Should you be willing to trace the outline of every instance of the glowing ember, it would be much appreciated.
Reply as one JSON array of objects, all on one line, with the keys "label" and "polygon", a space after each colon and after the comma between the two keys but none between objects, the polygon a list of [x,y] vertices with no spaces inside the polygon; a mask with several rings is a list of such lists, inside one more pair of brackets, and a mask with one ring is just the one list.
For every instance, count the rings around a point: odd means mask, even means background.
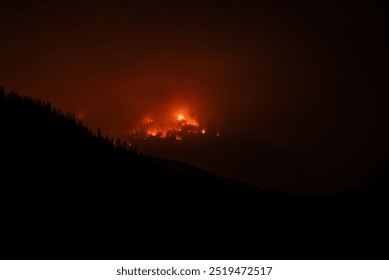
[{"label": "glowing ember", "polygon": [[153,122],[153,119],[146,117],[142,120],[142,123],[147,124],[149,124]]},{"label": "glowing ember", "polygon": [[139,125],[135,128],[129,131],[130,137],[137,137],[145,139],[152,137],[155,137],[165,139],[170,138],[179,141],[183,140],[186,137],[192,135],[202,135],[206,134],[206,129],[199,124],[195,117],[185,110],[178,110],[164,117],[158,118],[160,119],[148,116],[143,118]]},{"label": "glowing ember", "polygon": [[158,132],[158,130],[154,129],[150,129],[146,131],[146,134],[149,135],[153,136],[157,136]]}]

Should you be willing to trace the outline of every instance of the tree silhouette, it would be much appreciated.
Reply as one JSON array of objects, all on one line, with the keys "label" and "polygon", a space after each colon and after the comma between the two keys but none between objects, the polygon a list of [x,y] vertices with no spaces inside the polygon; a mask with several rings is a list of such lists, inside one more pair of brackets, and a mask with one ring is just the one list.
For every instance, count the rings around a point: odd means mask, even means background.
[{"label": "tree silhouette", "polygon": [[[0,256],[7,259],[61,258],[78,259],[105,259],[212,258],[299,259],[386,258],[389,247],[387,237],[389,233],[385,223],[388,210],[388,179],[387,174],[374,184],[347,192],[326,196],[314,197],[253,188],[227,178],[222,178],[186,164],[145,156],[134,147],[128,148],[120,138],[115,142],[107,136],[102,137],[100,129],[93,133],[75,118],[74,114],[65,113],[43,101],[21,96],[13,92],[6,94],[0,86],[0,123],[1,197],[2,245]],[[355,239],[361,240],[357,246],[353,243]]]}]

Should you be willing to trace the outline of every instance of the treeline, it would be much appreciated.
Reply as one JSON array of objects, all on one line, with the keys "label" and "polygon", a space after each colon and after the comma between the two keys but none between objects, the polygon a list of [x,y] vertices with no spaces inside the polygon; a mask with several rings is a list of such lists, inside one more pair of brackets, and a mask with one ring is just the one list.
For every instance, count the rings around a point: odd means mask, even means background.
[{"label": "treeline", "polygon": [[74,114],[64,113],[45,102],[21,96],[13,92],[7,94],[0,88],[0,191],[1,195],[0,216],[2,224],[0,257],[7,259],[181,259],[227,259],[319,259],[388,258],[389,246],[388,238],[389,232],[385,223],[388,212],[388,195],[387,180],[358,190],[330,196],[314,197],[256,189],[180,163],[157,159],[143,155],[120,140],[115,141],[97,131],[93,134]]},{"label": "treeline", "polygon": [[67,112],[62,112],[61,109],[52,106],[50,102],[46,102],[40,99],[34,99],[27,96],[23,96],[12,90],[12,91],[6,94],[4,87],[0,85],[0,106],[2,114],[9,114],[17,108],[18,114],[13,117],[23,119],[25,116],[30,114],[39,115],[42,120],[46,119],[46,120],[50,119],[58,125],[63,125],[72,127],[76,130],[82,131],[86,134],[90,133],[99,139],[99,142],[108,144],[117,148],[135,153],[137,153],[137,148],[131,145],[128,145],[126,141],[124,141],[119,138],[115,139],[107,135],[103,136],[99,127],[94,133],[81,119],[76,117],[75,113]]}]

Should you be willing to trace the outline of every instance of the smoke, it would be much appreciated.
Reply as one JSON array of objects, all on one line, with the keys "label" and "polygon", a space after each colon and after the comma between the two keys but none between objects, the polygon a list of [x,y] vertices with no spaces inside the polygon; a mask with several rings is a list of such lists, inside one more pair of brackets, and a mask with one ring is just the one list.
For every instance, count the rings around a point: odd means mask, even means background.
[{"label": "smoke", "polygon": [[[385,40],[384,14],[371,2],[347,5],[341,1],[331,5],[301,1],[302,5],[283,3],[259,3],[255,1],[159,1],[92,1],[68,1],[64,4],[45,0],[39,4],[24,5],[19,1],[4,1],[0,4],[2,32],[0,82],[8,89],[15,89],[23,94],[49,101],[66,111],[74,112],[93,128],[114,136],[123,134],[137,126],[148,114],[166,124],[167,112],[183,110],[207,129],[224,133],[227,142],[218,144],[221,150],[214,156],[221,157],[218,172],[259,184],[265,175],[263,161],[277,158],[279,162],[289,162],[278,173],[274,171],[269,183],[277,177],[292,178],[285,175],[297,159],[303,171],[308,166],[317,166],[315,172],[302,171],[303,183],[314,185],[324,177],[330,178],[331,184],[341,185],[349,181],[341,177],[354,178],[353,183],[361,183],[380,168],[387,152],[384,129],[385,119],[385,71],[387,63]],[[281,183],[286,184],[293,179],[285,179]]]}]

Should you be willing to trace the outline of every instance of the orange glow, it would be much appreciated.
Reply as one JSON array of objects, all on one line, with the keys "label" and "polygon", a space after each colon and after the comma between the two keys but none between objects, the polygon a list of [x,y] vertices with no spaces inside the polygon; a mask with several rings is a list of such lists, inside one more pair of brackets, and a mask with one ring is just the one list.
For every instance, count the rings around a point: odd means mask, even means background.
[{"label": "orange glow", "polygon": [[157,136],[158,132],[158,130],[154,129],[148,129],[146,132],[147,135],[153,136]]},{"label": "orange glow", "polygon": [[177,115],[177,119],[178,121],[182,121],[185,120],[185,116],[181,113],[178,113]]},{"label": "orange glow", "polygon": [[146,139],[150,137],[156,137],[164,139],[170,138],[178,141],[182,141],[185,136],[192,135],[203,135],[207,133],[205,127],[201,126],[197,119],[195,115],[191,114],[190,110],[187,108],[180,108],[178,111],[176,107],[175,109],[169,112],[160,114],[158,117],[154,115],[148,115],[142,118],[139,124],[134,128],[129,131],[130,137],[137,137],[141,138]]},{"label": "orange glow", "polygon": [[181,109],[182,110],[179,110],[174,113],[175,117],[178,122],[183,124],[184,125],[189,125],[198,127],[199,125],[198,121],[185,110]]},{"label": "orange glow", "polygon": [[144,117],[146,118],[143,118],[142,123],[147,124],[154,122],[152,121],[154,120],[148,117]]}]

